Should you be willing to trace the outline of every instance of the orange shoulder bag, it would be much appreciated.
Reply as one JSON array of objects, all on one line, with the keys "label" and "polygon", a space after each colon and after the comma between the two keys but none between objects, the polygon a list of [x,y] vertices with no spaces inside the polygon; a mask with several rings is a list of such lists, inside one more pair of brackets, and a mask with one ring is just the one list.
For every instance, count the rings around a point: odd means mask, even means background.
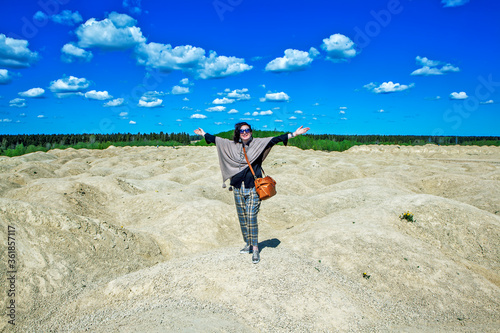
[{"label": "orange shoulder bag", "polygon": [[254,177],[256,191],[262,201],[270,198],[276,194],[276,182],[273,178],[269,176],[265,176],[264,178],[257,178],[253,169],[248,159],[245,148],[243,143],[243,149],[245,158]]}]

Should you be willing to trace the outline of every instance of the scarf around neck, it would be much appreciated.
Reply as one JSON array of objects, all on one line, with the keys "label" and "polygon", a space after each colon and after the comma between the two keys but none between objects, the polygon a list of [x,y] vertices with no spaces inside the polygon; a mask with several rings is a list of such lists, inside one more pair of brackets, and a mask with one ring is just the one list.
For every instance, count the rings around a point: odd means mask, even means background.
[{"label": "scarf around neck", "polygon": [[[226,187],[225,182],[238,173],[248,167],[242,148],[244,144],[240,143],[235,143],[234,141],[218,137],[215,137],[215,141],[223,180],[222,188]],[[263,153],[263,162],[271,149],[265,149],[273,137],[268,137],[266,138],[252,138],[250,142],[245,147],[246,153],[251,164]]]}]

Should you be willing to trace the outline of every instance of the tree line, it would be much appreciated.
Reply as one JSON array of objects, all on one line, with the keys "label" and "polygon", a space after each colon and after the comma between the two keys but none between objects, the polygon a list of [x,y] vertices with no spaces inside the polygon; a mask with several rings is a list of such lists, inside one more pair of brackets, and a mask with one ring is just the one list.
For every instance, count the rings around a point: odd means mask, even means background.
[{"label": "tree line", "polygon": [[[105,149],[112,145],[117,146],[163,146],[186,145],[207,145],[202,137],[185,133],[166,133],[162,132],[156,133],[145,133],[81,134],[34,134],[0,135],[0,155],[16,156],[37,151],[46,151],[57,148],[64,149],[68,147],[94,149]],[[431,144],[444,145],[489,145],[500,146],[500,137],[486,136],[457,136],[393,135],[346,135],[324,134],[306,134],[290,140],[289,144],[304,149],[311,149],[331,151],[344,151],[356,145],[376,144],[419,145]],[[277,136],[285,133],[278,131],[264,131],[254,130],[253,135],[256,137]],[[225,131],[215,135],[231,139],[234,131]]]},{"label": "tree line", "polygon": [[156,145],[189,145],[193,137],[186,133],[152,133],[136,133],[90,134],[86,133],[82,134],[29,134],[7,135],[0,135],[0,155],[12,156],[16,156],[37,151],[45,151],[56,148],[63,149],[70,147],[77,148],[100,149],[104,149],[112,145],[119,146],[124,146],[128,145],[133,146]]},{"label": "tree line", "polygon": [[99,134],[30,134],[8,135],[0,135],[1,149],[13,149],[16,145],[21,144],[25,146],[33,145],[36,146],[45,146],[48,144],[52,145],[54,144],[71,146],[80,143],[84,143],[123,142],[156,141],[176,141],[182,144],[190,144],[190,135],[186,133],[172,133],[170,134],[162,132],[158,133],[150,132],[152,133],[135,133],[137,134],[127,133]]},{"label": "tree line", "polygon": [[[306,134],[290,140],[288,144],[303,149],[309,149],[331,151],[344,151],[356,145],[378,144],[387,145],[423,145],[427,144],[448,145],[476,145],[480,146],[487,145],[500,146],[500,137],[484,136],[447,136],[403,135],[347,135],[325,134]],[[253,137],[279,136],[285,132],[273,131],[265,131],[253,130]],[[227,131],[215,135],[225,138],[231,139],[234,131]],[[204,138],[195,145],[207,145]]]}]

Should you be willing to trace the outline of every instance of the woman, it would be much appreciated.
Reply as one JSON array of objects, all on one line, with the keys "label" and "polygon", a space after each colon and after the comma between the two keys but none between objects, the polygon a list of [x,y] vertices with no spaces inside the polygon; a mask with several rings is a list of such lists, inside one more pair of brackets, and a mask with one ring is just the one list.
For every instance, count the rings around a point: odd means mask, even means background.
[{"label": "woman", "polygon": [[[249,160],[255,173],[256,177],[262,177],[262,163],[273,146],[277,143],[282,142],[287,145],[289,139],[307,132],[310,128],[299,127],[295,132],[281,135],[276,137],[258,138],[253,138],[251,126],[245,122],[236,123],[232,141],[227,139],[220,138],[207,133],[203,129],[199,128],[193,132],[204,137],[207,143],[215,143],[216,145],[223,179],[223,183],[230,178],[230,186],[234,188],[234,194],[235,202],[243,238],[246,244],[240,253],[253,253],[252,260],[254,264],[258,263],[260,259],[258,244],[258,230],[257,215],[259,211],[261,201],[255,189],[254,178],[246,161],[243,150],[244,145]],[[222,187],[226,187],[224,183]]]}]

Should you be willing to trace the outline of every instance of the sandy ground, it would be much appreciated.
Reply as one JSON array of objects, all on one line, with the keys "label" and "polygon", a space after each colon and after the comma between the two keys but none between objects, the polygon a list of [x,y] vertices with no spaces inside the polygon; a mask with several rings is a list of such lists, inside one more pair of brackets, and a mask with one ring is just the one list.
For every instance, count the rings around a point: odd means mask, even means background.
[{"label": "sandy ground", "polygon": [[[421,147],[361,146],[339,154],[275,146],[264,165],[266,172],[277,180],[279,195],[263,203],[259,214],[261,263],[252,265],[250,255],[238,254],[243,244],[231,192],[221,188],[221,178],[215,147],[127,147],[102,150],[55,150],[12,158],[0,157],[0,252],[1,306],[5,309],[10,299],[4,289],[7,272],[7,226],[15,226],[17,270],[16,283],[16,329],[1,316],[0,331],[5,332],[375,332],[496,332],[500,331],[500,147],[441,147],[429,145]],[[416,221],[412,223],[398,218],[405,211],[413,212]]]}]

